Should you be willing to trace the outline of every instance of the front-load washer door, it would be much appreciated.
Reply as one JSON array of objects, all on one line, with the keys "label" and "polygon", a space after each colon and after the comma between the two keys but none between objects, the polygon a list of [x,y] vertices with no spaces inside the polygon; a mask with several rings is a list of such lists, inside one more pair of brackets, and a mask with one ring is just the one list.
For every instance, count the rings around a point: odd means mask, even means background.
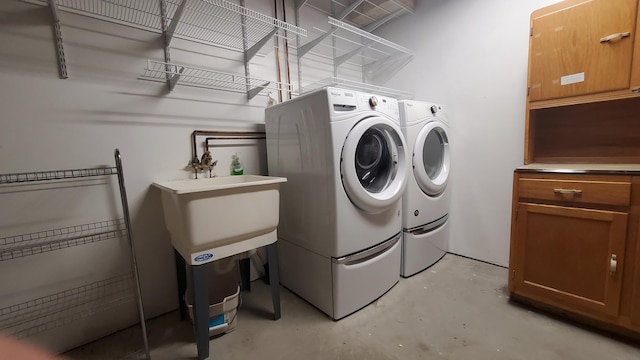
[{"label": "front-load washer door", "polygon": [[443,192],[447,185],[450,169],[450,157],[448,136],[444,127],[441,123],[436,121],[427,123],[418,134],[413,152],[413,165],[414,173],[417,183],[424,193],[430,196],[436,196]]},{"label": "front-load washer door", "polygon": [[406,186],[408,160],[408,151],[405,140],[399,127],[389,120],[381,117],[373,116],[359,121],[349,132],[342,150],[341,167],[342,183],[347,194],[352,203],[362,210],[369,213],[377,213],[383,211],[400,199]]}]

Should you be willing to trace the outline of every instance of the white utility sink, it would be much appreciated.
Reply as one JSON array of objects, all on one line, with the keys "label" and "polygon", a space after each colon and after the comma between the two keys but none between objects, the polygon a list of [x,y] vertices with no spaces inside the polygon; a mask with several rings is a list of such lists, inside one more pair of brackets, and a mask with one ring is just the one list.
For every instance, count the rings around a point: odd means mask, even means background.
[{"label": "white utility sink", "polygon": [[276,229],[279,222],[279,183],[286,182],[287,178],[253,175],[240,175],[211,178],[156,182],[152,184],[161,190],[163,207],[166,226],[171,236],[172,244],[190,265],[199,265],[243,252],[273,243],[277,238]]}]

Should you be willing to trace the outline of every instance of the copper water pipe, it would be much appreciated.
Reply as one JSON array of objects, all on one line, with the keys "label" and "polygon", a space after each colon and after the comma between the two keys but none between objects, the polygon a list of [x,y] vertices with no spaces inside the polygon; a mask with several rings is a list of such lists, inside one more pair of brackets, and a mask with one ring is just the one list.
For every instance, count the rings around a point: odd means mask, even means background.
[{"label": "copper water pipe", "polygon": [[[277,35],[275,38],[275,43],[276,43],[275,47],[276,63],[277,78],[278,84],[278,101],[281,102],[283,101],[282,91],[281,86],[282,82],[281,77],[280,52],[279,42],[279,38]],[[277,21],[278,17],[277,4],[277,0],[274,0],[274,17]]]},{"label": "copper water pipe", "polygon": [[[288,96],[288,100],[292,100],[292,90],[290,70],[289,50],[288,41],[288,36],[286,33],[286,29],[285,31],[284,43],[285,49],[285,61],[287,69],[287,83],[289,87],[287,92]],[[285,0],[282,0],[283,12],[283,21],[287,23],[286,8]]]},{"label": "copper water pipe", "polygon": [[197,150],[196,136],[201,135],[211,135],[206,140],[225,139],[266,139],[266,133],[257,131],[230,131],[208,130],[194,130],[191,135],[192,145],[192,161],[199,161]]}]

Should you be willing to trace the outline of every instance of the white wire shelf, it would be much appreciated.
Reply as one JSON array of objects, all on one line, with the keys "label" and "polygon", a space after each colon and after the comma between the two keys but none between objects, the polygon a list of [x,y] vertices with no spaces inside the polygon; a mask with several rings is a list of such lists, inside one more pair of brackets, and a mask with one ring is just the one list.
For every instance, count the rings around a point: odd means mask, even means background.
[{"label": "white wire shelf", "polygon": [[[333,0],[329,1],[325,0],[296,0],[298,6],[306,5],[314,8],[330,16],[334,17],[341,14],[344,19],[362,28],[373,27],[377,27],[378,24],[383,23],[408,13],[413,13],[414,0]],[[366,31],[371,31],[371,28]]]},{"label": "white wire shelf", "polygon": [[[146,80],[166,82],[168,78],[173,85],[178,84],[189,86],[223,90],[248,94],[249,98],[253,97],[264,90],[280,91],[280,90],[293,93],[293,88],[291,84],[274,81],[258,79],[235,74],[227,73],[184,65],[173,63],[169,63],[152,60],[148,60],[144,73],[140,78]],[[246,88],[248,83],[249,89]]]},{"label": "white wire shelf", "polygon": [[[295,44],[296,35],[307,37],[306,30],[236,4],[222,0],[187,0],[188,2],[176,28],[175,34],[186,39],[193,39],[213,44],[219,44],[238,49],[244,49],[243,40],[247,40],[247,47],[250,48],[257,44],[266,37],[270,37],[271,32],[276,30],[276,35],[285,38]],[[175,17],[176,10],[180,4],[180,0],[169,0],[167,9],[172,22]],[[244,16],[246,27],[246,38],[242,33],[242,20]]]},{"label": "white wire shelf", "polygon": [[126,224],[124,218],[73,226],[33,233],[0,238],[0,261],[5,261],[14,259],[67,248],[106,240],[126,236]]},{"label": "white wire shelf", "polygon": [[331,58],[336,68],[347,62],[361,66],[368,77],[376,73],[384,73],[395,72],[412,60],[414,52],[402,46],[336,19],[329,17],[328,23],[331,29],[327,31],[316,29],[317,35],[314,40],[307,42],[298,48],[298,56],[303,56],[311,51],[318,56]]},{"label": "white wire shelf", "polygon": [[[173,35],[184,39],[212,45],[218,45],[242,51],[245,49],[243,40],[247,40],[247,49],[257,44],[266,37],[271,36],[274,29],[276,36],[285,37],[290,41],[295,42],[297,36],[306,36],[306,30],[236,4],[223,0],[187,0],[183,9],[178,11],[183,0],[165,0],[168,23],[178,20]],[[158,0],[56,0],[59,10],[135,27],[158,33],[162,32],[160,4]],[[28,2],[47,5],[47,0],[22,0]],[[242,34],[243,16],[245,20],[246,33]]]},{"label": "white wire shelf", "polygon": [[6,331],[19,338],[27,337],[62,326],[98,313],[112,310],[120,306],[134,301],[134,280],[132,274],[123,274],[114,277],[59,292],[35,299],[5,307],[0,309],[0,330]]},{"label": "white wire shelf", "polygon": [[347,89],[366,92],[374,94],[392,97],[398,99],[412,99],[413,95],[412,93],[400,90],[383,87],[335,77],[330,77],[304,87],[302,93],[306,93],[318,89],[330,86],[340,87]]}]

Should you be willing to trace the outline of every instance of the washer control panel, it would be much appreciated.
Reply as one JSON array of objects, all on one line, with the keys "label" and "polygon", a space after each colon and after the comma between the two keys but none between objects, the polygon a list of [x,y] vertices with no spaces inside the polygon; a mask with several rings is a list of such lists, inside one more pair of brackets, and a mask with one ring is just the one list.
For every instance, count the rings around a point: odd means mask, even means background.
[{"label": "washer control panel", "polygon": [[327,88],[329,100],[332,112],[336,113],[338,112],[342,113],[346,112],[371,110],[383,113],[394,119],[399,119],[399,108],[398,101],[393,98],[348,90],[330,87]]}]

